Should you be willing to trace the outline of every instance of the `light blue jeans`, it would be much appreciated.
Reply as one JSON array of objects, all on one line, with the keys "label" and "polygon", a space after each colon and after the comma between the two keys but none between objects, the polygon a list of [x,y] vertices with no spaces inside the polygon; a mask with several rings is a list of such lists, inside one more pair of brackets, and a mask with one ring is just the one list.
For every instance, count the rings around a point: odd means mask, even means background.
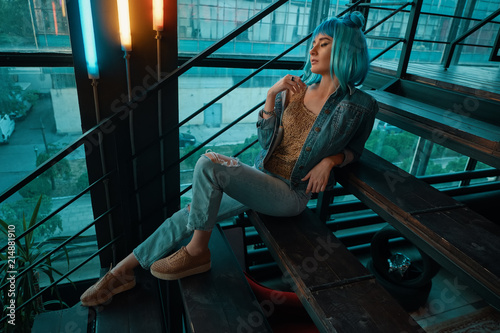
[{"label": "light blue jeans", "polygon": [[190,236],[194,230],[212,230],[217,222],[237,215],[249,209],[265,214],[275,216],[294,216],[300,214],[305,208],[311,196],[303,191],[293,191],[284,181],[235,160],[234,163],[214,162],[206,156],[202,154],[195,167],[193,177],[193,195],[190,209],[186,208],[180,210],[164,221],[155,232],[134,249],[133,253],[143,268],[148,269],[156,261],[164,257],[177,246],[180,241]]}]

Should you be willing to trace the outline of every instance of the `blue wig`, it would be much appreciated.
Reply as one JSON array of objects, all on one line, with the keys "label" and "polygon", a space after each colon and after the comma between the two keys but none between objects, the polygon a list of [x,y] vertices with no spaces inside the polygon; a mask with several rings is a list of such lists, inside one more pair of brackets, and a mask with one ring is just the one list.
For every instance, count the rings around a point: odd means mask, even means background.
[{"label": "blue wig", "polygon": [[[318,34],[323,34],[332,37],[332,51],[330,61],[330,72],[331,76],[335,75],[338,79],[342,90],[347,91],[347,85],[351,84],[355,86],[362,84],[367,75],[369,67],[369,58],[366,40],[362,30],[365,20],[361,13],[357,12],[353,12],[344,16],[342,19],[333,18],[327,20],[319,25],[314,31],[312,37],[316,38]],[[319,82],[322,76],[311,72],[310,55],[304,67],[304,72],[302,80],[309,85]]]}]

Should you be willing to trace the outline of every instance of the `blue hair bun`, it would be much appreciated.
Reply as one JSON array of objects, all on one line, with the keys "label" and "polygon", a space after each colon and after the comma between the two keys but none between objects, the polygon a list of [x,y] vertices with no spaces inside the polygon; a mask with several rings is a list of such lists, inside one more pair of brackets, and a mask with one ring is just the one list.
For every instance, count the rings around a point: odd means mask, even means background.
[{"label": "blue hair bun", "polygon": [[348,26],[354,28],[360,28],[360,29],[364,26],[365,20],[364,16],[358,11],[353,12],[345,15],[343,18],[342,22]]}]

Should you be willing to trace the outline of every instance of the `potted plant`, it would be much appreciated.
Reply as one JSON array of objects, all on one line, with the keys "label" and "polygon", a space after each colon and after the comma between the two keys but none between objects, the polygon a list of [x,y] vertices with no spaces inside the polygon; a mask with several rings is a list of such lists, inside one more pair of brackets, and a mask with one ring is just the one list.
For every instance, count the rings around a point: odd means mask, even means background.
[{"label": "potted plant", "polygon": [[[0,286],[7,284],[0,292],[0,300],[3,310],[4,316],[9,313],[9,304],[14,303],[16,308],[20,306],[40,292],[39,278],[39,274],[45,274],[49,279],[51,283],[55,281],[54,274],[62,275],[58,270],[53,267],[52,262],[60,259],[65,256],[69,267],[69,258],[67,248],[63,247],[63,251],[59,251],[43,260],[35,267],[31,269],[23,275],[18,275],[23,271],[53,249],[55,247],[47,244],[47,240],[40,242],[36,242],[33,236],[33,230],[20,239],[15,237],[14,234],[20,234],[27,230],[35,224],[42,200],[42,196],[40,196],[28,225],[23,213],[22,225],[23,230],[13,230],[13,226],[0,219],[0,231],[4,233],[11,242],[7,252],[0,253],[0,270],[6,273],[1,277]],[[7,332],[13,328],[18,332],[30,332],[36,314],[44,311],[47,304],[59,303],[61,307],[68,307],[61,298],[57,288],[53,287],[51,292],[56,295],[57,300],[43,302],[41,295],[36,298],[18,310],[15,314],[15,327],[8,320],[4,320],[0,325],[1,331]],[[16,272],[16,274],[6,274],[10,271]],[[10,281],[15,281],[12,287]]]}]

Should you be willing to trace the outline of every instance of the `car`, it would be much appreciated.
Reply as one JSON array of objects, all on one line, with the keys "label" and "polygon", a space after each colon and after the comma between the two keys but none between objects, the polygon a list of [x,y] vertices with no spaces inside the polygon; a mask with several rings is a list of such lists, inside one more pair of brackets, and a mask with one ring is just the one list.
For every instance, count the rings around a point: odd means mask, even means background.
[{"label": "car", "polygon": [[24,120],[31,109],[33,105],[32,102],[38,99],[38,94],[33,91],[28,89],[31,84],[32,83],[20,82],[14,84],[11,92],[7,95],[7,99],[10,100],[11,107],[12,109],[9,115],[11,120],[18,121]]},{"label": "car", "polygon": [[10,137],[13,132],[15,128],[15,124],[14,120],[11,119],[9,115],[5,114],[0,118],[0,143],[8,144]]},{"label": "car", "polygon": [[185,147],[194,146],[196,143],[196,139],[193,135],[186,133],[179,133],[179,146],[181,147]]}]

